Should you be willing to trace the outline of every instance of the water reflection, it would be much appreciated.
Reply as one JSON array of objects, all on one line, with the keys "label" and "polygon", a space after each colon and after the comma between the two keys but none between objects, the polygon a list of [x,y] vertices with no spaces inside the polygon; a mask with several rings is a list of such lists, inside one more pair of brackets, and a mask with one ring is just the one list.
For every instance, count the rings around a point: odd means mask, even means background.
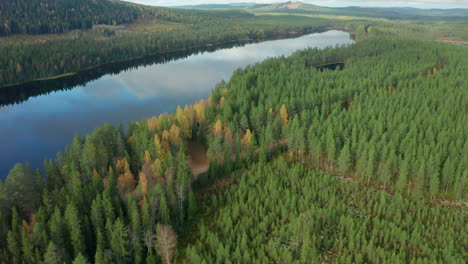
[{"label": "water reflection", "polygon": [[115,124],[139,120],[165,112],[171,112],[179,105],[189,104],[208,96],[215,84],[222,80],[228,80],[235,69],[276,56],[288,56],[298,49],[313,47],[323,48],[327,46],[352,43],[348,33],[337,31],[330,31],[323,33],[313,34],[293,39],[286,39],[250,44],[240,47],[230,46],[220,50],[199,50],[194,54],[183,52],[169,56],[160,56],[156,58],[143,58],[136,61],[118,63],[109,65],[62,79],[36,82],[19,86],[15,89],[0,90],[0,104],[23,103],[0,107],[0,144],[4,151],[0,151],[0,177],[6,175],[16,162],[29,162],[34,167],[41,167],[44,157],[54,158],[56,152],[63,150],[65,145],[69,144],[75,133],[84,134],[105,123]]},{"label": "water reflection", "polygon": [[196,48],[185,51],[178,51],[139,58],[107,64],[87,70],[80,71],[79,73],[55,79],[26,82],[21,84],[13,85],[0,88],[0,106],[20,103],[27,100],[31,97],[47,94],[53,91],[66,90],[72,89],[78,86],[83,86],[106,75],[116,75],[125,71],[131,71],[154,64],[162,64],[188,57],[189,56],[207,52],[213,52],[220,48],[228,49],[234,47],[242,46],[255,41],[246,41],[242,42],[224,44],[216,47],[210,47]]}]

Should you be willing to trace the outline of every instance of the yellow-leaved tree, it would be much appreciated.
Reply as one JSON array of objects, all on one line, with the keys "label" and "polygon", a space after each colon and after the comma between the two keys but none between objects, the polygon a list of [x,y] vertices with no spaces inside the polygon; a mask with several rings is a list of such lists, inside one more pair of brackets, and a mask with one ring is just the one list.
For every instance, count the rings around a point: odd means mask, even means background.
[{"label": "yellow-leaved tree", "polygon": [[169,132],[169,141],[172,145],[176,145],[177,146],[180,144],[181,140],[181,133],[180,129],[177,125],[173,124],[170,129]]},{"label": "yellow-leaved tree", "polygon": [[147,176],[144,172],[140,172],[139,175],[139,185],[141,189],[143,195],[146,196],[146,195],[148,191],[148,180]]},{"label": "yellow-leaved tree", "polygon": [[288,122],[288,112],[285,104],[282,104],[281,108],[280,109],[280,117],[283,124],[284,125],[286,125]]},{"label": "yellow-leaved tree", "polygon": [[179,105],[176,110],[176,119],[180,127],[181,133],[184,138],[190,138],[191,136],[191,129],[189,120],[186,115],[184,111]]},{"label": "yellow-leaved tree", "polygon": [[206,101],[204,100],[200,100],[200,101],[193,106],[193,107],[195,111],[196,116],[196,120],[200,125],[204,123],[206,119],[205,114],[206,105]]},{"label": "yellow-leaved tree", "polygon": [[215,124],[213,128],[214,130],[214,136],[218,137],[222,137],[222,131],[223,126],[222,122],[218,119]]},{"label": "yellow-leaved tree", "polygon": [[249,148],[250,147],[252,143],[252,139],[253,135],[251,131],[249,130],[251,129],[247,129],[247,130],[244,135],[242,139],[241,138],[241,143],[245,148]]}]

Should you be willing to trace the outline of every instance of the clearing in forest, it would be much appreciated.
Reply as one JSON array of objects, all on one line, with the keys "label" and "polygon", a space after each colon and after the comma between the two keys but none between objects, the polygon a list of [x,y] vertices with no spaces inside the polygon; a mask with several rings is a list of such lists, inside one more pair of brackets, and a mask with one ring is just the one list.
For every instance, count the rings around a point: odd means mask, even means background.
[{"label": "clearing in forest", "polygon": [[193,141],[189,141],[188,143],[187,141],[187,146],[189,161],[188,161],[193,174],[196,179],[197,179],[199,175],[204,173],[208,171],[209,167],[209,161],[207,155],[207,149],[203,144]]}]

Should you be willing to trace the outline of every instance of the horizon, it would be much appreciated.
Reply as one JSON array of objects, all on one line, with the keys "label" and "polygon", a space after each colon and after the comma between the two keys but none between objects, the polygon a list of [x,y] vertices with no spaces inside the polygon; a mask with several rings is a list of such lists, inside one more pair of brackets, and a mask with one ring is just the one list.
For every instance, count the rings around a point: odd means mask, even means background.
[{"label": "horizon", "polygon": [[[293,2],[301,2],[307,4],[311,4],[323,7],[345,7],[388,8],[407,8],[430,9],[468,9],[468,1],[456,0],[448,0],[443,2],[435,0],[415,0],[409,1],[399,0],[388,2],[390,1],[378,0],[326,0],[322,1],[314,0],[306,0],[302,1],[290,1]],[[283,3],[288,1],[251,0],[242,0],[238,1],[228,0],[178,0],[174,1],[168,0],[124,0],[126,1],[145,5],[156,6],[174,7],[181,6],[207,5],[218,4],[237,4],[241,3],[272,4]]]}]

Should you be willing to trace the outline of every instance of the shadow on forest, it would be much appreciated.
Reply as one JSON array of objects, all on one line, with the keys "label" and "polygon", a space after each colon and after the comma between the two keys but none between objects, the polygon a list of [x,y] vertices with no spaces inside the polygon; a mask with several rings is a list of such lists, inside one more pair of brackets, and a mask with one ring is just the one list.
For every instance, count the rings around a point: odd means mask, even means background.
[{"label": "shadow on forest", "polygon": [[339,70],[343,70],[345,66],[345,62],[332,62],[334,63],[330,63],[319,65],[314,66],[315,68],[320,70],[321,71],[326,70],[324,69],[334,70],[338,68]]}]

